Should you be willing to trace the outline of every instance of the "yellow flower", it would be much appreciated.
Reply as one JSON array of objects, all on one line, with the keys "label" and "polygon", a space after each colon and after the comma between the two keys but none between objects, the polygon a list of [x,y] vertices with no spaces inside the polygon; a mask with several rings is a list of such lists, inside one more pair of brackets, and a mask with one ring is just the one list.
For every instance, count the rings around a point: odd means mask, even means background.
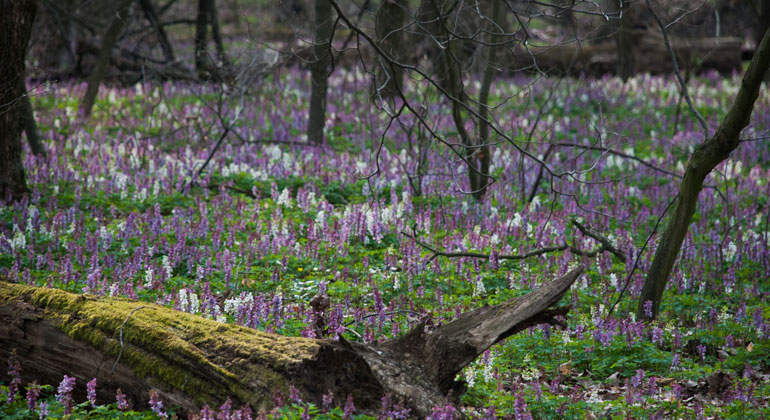
[{"label": "yellow flower", "polygon": [[302,273],[303,269],[302,267],[298,267],[297,269],[300,273],[301,271]]}]

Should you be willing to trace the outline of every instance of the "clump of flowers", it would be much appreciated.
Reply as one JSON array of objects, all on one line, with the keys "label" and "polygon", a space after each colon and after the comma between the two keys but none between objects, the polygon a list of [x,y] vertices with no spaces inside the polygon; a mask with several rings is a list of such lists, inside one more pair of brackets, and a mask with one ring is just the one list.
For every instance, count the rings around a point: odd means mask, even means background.
[{"label": "clump of flowers", "polygon": [[64,374],[64,378],[60,384],[58,388],[56,398],[64,407],[64,415],[71,414],[73,405],[72,394],[76,381],[76,377],[70,377]]}]

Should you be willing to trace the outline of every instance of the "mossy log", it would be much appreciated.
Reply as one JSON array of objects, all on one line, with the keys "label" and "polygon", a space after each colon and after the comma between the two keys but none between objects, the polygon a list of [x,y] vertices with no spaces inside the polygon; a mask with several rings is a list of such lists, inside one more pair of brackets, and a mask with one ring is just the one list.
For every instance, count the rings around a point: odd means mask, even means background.
[{"label": "mossy log", "polygon": [[[445,404],[448,390],[459,388],[453,380],[463,367],[496,342],[537,323],[555,323],[554,315],[566,313],[566,309],[551,309],[584,270],[582,265],[561,277],[551,281],[533,292],[498,305],[479,308],[429,332],[421,324],[399,339],[377,345],[365,345],[342,340],[318,340],[272,334],[236,325],[222,323],[157,305],[123,299],[75,294],[59,290],[0,282],[0,360],[7,360],[14,350],[22,366],[22,381],[57,384],[65,374],[76,377],[81,385],[95,376],[99,385],[97,399],[102,403],[113,402],[116,389],[121,388],[137,408],[146,407],[149,389],[156,389],[167,405],[182,407],[182,412],[199,409],[204,403],[217,404],[230,397],[235,404],[250,404],[254,409],[271,408],[273,396],[278,392],[288,394],[290,385],[298,389],[304,400],[320,404],[323,395],[332,390],[336,404],[343,405],[348,395],[352,395],[357,407],[365,412],[377,412],[382,395],[389,393],[420,417],[428,414],[434,406]],[[81,400],[85,399],[84,387],[78,387]]]}]

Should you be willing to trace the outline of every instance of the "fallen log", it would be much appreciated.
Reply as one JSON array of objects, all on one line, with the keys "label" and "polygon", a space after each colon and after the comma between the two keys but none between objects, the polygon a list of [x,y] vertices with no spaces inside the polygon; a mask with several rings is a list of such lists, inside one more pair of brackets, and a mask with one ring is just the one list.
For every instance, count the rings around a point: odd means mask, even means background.
[{"label": "fallen log", "polygon": [[[616,73],[618,60],[617,48],[614,42],[592,43],[576,43],[548,46],[531,46],[509,50],[510,71],[540,71],[550,74],[560,75],[581,73],[596,76]],[[714,69],[722,74],[740,70],[742,65],[742,39],[731,37],[690,39],[692,38],[672,38],[672,47],[682,71],[692,71],[698,73]],[[633,73],[665,74],[673,71],[672,59],[659,32],[638,29],[632,31]]]},{"label": "fallen log", "polygon": [[[149,390],[155,388],[167,405],[180,407],[183,411],[199,409],[204,403],[217,404],[230,397],[235,404],[249,404],[256,409],[270,409],[276,391],[287,395],[293,385],[305,401],[320,403],[324,394],[333,391],[335,404],[343,405],[348,395],[352,396],[357,407],[364,412],[373,413],[380,407],[381,397],[387,393],[404,403],[414,416],[425,417],[435,406],[445,404],[449,390],[460,389],[454,379],[461,369],[498,341],[538,323],[560,323],[554,316],[566,314],[568,308],[548,309],[556,304],[584,270],[582,265],[532,292],[497,305],[479,308],[429,332],[420,324],[401,338],[376,345],[367,345],[340,340],[287,337],[216,321],[161,306],[124,299],[75,294],[59,290],[0,282],[0,360],[7,360],[15,350],[22,367],[22,381],[57,384],[65,374],[76,377],[80,385],[95,377],[99,383],[97,399],[100,403],[114,402],[115,389],[121,388],[137,408],[145,407]],[[81,394],[75,398],[85,399],[84,387],[77,387]]]}]

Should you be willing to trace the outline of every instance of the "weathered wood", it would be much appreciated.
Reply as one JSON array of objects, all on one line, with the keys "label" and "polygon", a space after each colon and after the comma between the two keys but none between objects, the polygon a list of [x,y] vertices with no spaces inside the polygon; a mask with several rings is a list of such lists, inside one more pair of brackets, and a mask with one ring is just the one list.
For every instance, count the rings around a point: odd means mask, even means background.
[{"label": "weathered wood", "polygon": [[421,324],[402,338],[372,346],[340,340],[316,340],[271,334],[240,326],[222,323],[157,305],[128,300],[75,294],[59,290],[0,282],[0,359],[6,360],[15,349],[22,366],[22,382],[58,383],[65,374],[76,377],[80,384],[97,377],[99,402],[112,402],[118,387],[140,408],[145,407],[149,390],[156,389],[167,405],[178,406],[185,410],[197,410],[205,403],[219,403],[230,397],[237,404],[247,403],[257,409],[270,407],[275,392],[288,394],[290,385],[298,389],[304,400],[320,403],[324,394],[333,391],[336,404],[343,405],[348,395],[353,397],[357,407],[365,412],[374,413],[380,408],[382,395],[389,393],[420,417],[429,414],[434,407],[445,403],[447,392],[455,386],[454,376],[465,366],[494,343],[537,323],[555,322],[552,317],[567,310],[548,310],[569,288],[583,270],[582,265],[566,275],[543,286],[534,292],[497,305],[478,308],[427,334]]},{"label": "weathered wood", "polygon": [[[606,42],[597,44],[578,43],[550,46],[529,46],[527,50],[521,48],[515,49],[511,54],[512,71],[529,70],[537,70],[553,74],[573,74],[582,73],[599,76],[608,73],[615,73],[618,68],[618,51],[615,42]],[[699,72],[711,70],[727,73],[742,69],[741,50],[742,42],[740,38],[725,37],[721,38],[701,38],[697,39],[673,38],[672,47],[683,71],[689,70]],[[625,40],[632,48],[631,69],[625,69],[629,74],[638,73],[665,74],[673,71],[670,56],[659,33],[645,30],[630,30],[632,41]]]}]

